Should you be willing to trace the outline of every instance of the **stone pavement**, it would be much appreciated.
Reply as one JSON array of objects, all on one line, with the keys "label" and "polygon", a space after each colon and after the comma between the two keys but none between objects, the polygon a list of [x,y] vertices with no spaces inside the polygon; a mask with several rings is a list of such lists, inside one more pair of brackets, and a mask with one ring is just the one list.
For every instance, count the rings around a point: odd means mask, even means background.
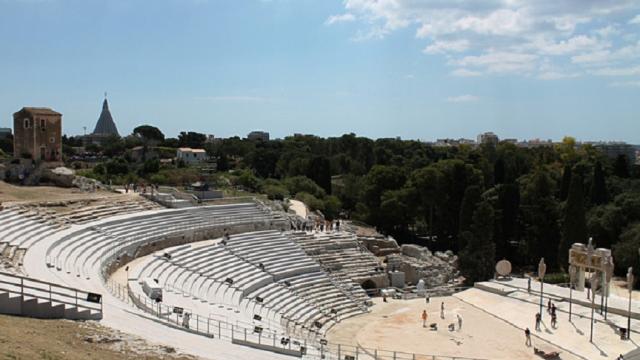
[{"label": "stone pavement", "polygon": [[616,326],[604,321],[603,317],[597,314],[596,318],[602,320],[594,325],[593,343],[589,343],[591,310],[586,307],[574,304],[572,322],[568,322],[568,313],[562,312],[568,308],[568,304],[555,302],[559,309],[557,329],[550,326],[550,316],[546,310],[546,298],[543,313],[543,323],[540,331],[535,330],[535,315],[539,310],[539,294],[527,294],[526,289],[523,291],[517,290],[505,296],[475,288],[453,295],[459,299],[507,322],[520,329],[530,328],[533,336],[547,341],[556,346],[564,353],[571,353],[585,359],[591,360],[600,359],[613,359],[638,347],[635,339],[628,341],[620,340]]}]

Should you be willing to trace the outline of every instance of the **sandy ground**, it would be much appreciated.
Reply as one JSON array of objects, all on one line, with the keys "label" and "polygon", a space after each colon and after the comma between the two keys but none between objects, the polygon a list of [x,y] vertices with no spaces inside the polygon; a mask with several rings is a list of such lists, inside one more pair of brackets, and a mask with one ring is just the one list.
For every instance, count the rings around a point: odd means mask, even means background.
[{"label": "sandy ground", "polygon": [[68,359],[72,360],[97,359],[115,360],[120,359],[178,359],[182,360],[195,359],[194,357],[177,354],[173,348],[155,345],[150,345],[141,339],[102,327],[94,322],[77,322],[66,320],[41,320],[28,318],[0,315],[0,359]]},{"label": "sandy ground", "polygon": [[[390,300],[386,304],[375,298],[375,304],[370,314],[346,320],[332,329],[328,336],[329,341],[361,346],[365,348],[394,349],[417,354],[493,359],[539,359],[533,352],[532,348],[525,346],[525,339],[523,331],[454,297],[445,297],[441,298],[431,298],[430,304],[425,304],[425,299],[405,300]],[[435,323],[439,326],[436,332],[422,327],[421,312],[426,309],[428,313],[427,324]],[[533,346],[549,350],[553,348],[551,344],[533,337]],[[445,302],[445,319],[440,319],[440,303]],[[463,318],[462,328],[458,330],[456,313]],[[579,359],[569,354],[563,354],[562,360]],[[454,332],[447,329],[449,323],[456,323]]]},{"label": "sandy ground", "polygon": [[290,209],[294,211],[297,215],[305,219],[307,218],[308,211],[306,205],[302,202],[297,200],[291,199],[289,200],[290,204]]},{"label": "sandy ground", "polygon": [[97,191],[93,193],[84,192],[76,188],[65,188],[46,186],[15,186],[0,180],[0,202],[16,202],[39,201],[49,201],[72,200],[96,198],[114,195],[113,193],[102,191]]}]

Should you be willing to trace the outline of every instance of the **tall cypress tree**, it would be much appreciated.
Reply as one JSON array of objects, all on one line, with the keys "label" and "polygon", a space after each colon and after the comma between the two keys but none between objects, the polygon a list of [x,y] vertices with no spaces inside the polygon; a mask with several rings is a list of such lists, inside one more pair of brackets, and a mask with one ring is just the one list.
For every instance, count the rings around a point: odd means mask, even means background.
[{"label": "tall cypress tree", "polygon": [[583,181],[582,176],[578,173],[574,173],[572,177],[564,213],[563,233],[559,248],[559,266],[566,269],[567,268],[568,254],[569,247],[575,242],[586,243],[588,234],[585,214]]},{"label": "tall cypress tree", "polygon": [[571,181],[572,173],[572,166],[570,165],[565,165],[563,172],[562,180],[561,185],[559,197],[560,202],[561,201],[565,201],[567,198]]},{"label": "tall cypress tree", "polygon": [[598,161],[595,165],[593,175],[593,179],[591,187],[590,197],[592,204],[598,205],[605,204],[608,200],[605,178],[601,163]]},{"label": "tall cypress tree", "polygon": [[493,242],[494,214],[493,206],[487,201],[482,201],[478,206],[473,216],[473,220],[472,231],[463,231],[460,236],[465,238],[466,246],[460,253],[459,259],[460,269],[467,283],[471,284],[477,281],[483,281],[492,278],[494,273],[495,259],[495,243]]}]

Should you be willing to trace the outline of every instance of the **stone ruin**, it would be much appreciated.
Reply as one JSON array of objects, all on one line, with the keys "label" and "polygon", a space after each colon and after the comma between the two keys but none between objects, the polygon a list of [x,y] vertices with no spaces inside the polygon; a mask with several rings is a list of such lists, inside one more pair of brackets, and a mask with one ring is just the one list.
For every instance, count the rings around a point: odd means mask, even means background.
[{"label": "stone ruin", "polygon": [[417,285],[422,279],[426,288],[440,287],[455,284],[460,276],[457,267],[459,258],[450,251],[442,252],[437,251],[434,253],[427,248],[419,245],[409,244],[398,245],[395,239],[377,234],[370,234],[368,235],[359,235],[358,240],[370,251],[375,255],[379,257],[383,257],[387,266],[386,270],[390,272],[397,271],[402,271],[405,275],[405,282],[410,285]]}]

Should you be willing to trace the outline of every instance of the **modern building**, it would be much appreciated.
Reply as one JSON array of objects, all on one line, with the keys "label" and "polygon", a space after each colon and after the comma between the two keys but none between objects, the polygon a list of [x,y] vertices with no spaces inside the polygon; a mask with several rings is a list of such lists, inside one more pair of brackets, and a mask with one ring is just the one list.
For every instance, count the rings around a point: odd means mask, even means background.
[{"label": "modern building", "polygon": [[14,122],[14,156],[18,157],[23,156],[28,156],[35,160],[44,161],[62,161],[62,114],[59,113],[49,108],[29,107],[25,107],[13,114]]},{"label": "modern building", "polygon": [[184,162],[189,164],[203,162],[208,160],[208,158],[205,150],[203,149],[182,148],[178,148],[176,156],[178,160],[183,160]]},{"label": "modern building", "polygon": [[11,136],[12,135],[12,131],[11,128],[0,128],[0,139],[6,138]]},{"label": "modern building", "polygon": [[256,140],[269,141],[270,136],[268,132],[260,131],[252,131],[247,135],[247,139],[252,140]]},{"label": "modern building", "polygon": [[626,156],[627,160],[630,165],[636,163],[636,150],[634,146],[630,144],[623,142],[601,142],[599,143],[594,143],[592,144],[595,148],[599,150],[605,155],[609,158],[614,159],[621,155]]},{"label": "modern building", "polygon": [[495,134],[491,132],[486,132],[477,136],[477,141],[478,145],[486,144],[490,144],[495,146],[497,145],[499,141],[499,137]]},{"label": "modern building", "polygon": [[108,101],[105,94],[105,98],[103,102],[102,110],[93,132],[90,134],[84,136],[84,143],[87,144],[95,143],[96,144],[100,144],[107,138],[115,136],[118,137],[120,136],[117,129],[116,125],[110,112],[109,107]]}]

